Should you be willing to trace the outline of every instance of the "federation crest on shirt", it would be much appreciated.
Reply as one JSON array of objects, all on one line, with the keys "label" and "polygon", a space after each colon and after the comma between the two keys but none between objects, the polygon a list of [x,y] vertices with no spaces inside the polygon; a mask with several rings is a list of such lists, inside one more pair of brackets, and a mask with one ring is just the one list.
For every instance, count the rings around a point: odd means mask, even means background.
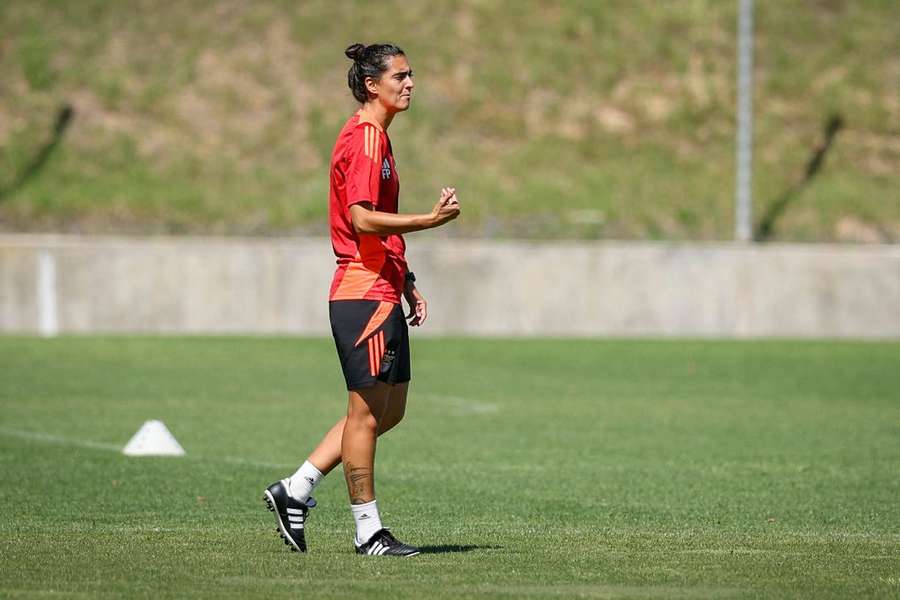
[{"label": "federation crest on shirt", "polygon": [[382,179],[389,179],[391,175],[391,166],[389,161],[386,156],[383,160],[382,168],[381,169]]},{"label": "federation crest on shirt", "polygon": [[388,348],[385,352],[381,360],[380,369],[380,373],[384,373],[389,371],[392,364],[395,358],[395,351]]}]

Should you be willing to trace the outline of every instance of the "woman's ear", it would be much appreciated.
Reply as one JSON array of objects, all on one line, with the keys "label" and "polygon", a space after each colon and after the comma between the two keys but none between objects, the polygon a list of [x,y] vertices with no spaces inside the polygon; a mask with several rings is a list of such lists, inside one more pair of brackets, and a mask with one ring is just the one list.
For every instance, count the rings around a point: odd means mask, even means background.
[{"label": "woman's ear", "polygon": [[377,96],[378,94],[377,84],[374,79],[370,77],[365,77],[364,84],[368,92],[374,96]]}]

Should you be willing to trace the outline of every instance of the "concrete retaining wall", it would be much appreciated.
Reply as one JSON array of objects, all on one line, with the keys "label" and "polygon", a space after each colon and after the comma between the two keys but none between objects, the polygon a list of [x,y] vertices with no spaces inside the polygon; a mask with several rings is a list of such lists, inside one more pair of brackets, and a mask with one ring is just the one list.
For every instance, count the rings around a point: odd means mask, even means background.
[{"label": "concrete retaining wall", "polygon": [[[900,338],[900,246],[774,245],[552,242],[544,243],[429,239],[428,234],[409,235],[409,261],[430,304],[430,317],[421,334],[752,337],[761,336]],[[0,332],[45,334],[111,332],[328,334],[327,293],[335,262],[328,239],[135,238],[0,235]]]}]

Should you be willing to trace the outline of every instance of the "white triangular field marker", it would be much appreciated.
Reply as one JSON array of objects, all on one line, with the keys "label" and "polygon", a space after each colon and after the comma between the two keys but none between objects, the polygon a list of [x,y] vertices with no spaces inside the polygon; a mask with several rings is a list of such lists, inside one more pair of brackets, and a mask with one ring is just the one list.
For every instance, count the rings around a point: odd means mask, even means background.
[{"label": "white triangular field marker", "polygon": [[184,456],[185,451],[165,425],[161,421],[151,420],[145,422],[122,450],[123,454],[131,456]]}]

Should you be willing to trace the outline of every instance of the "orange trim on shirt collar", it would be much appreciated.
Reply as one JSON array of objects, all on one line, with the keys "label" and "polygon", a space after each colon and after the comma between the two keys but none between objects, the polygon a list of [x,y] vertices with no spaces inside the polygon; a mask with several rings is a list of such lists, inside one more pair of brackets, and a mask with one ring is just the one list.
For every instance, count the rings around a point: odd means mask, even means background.
[{"label": "orange trim on shirt collar", "polygon": [[358,115],[359,119],[359,123],[366,123],[374,125],[379,131],[384,131],[383,127],[375,120],[361,109],[359,109],[356,114]]}]

